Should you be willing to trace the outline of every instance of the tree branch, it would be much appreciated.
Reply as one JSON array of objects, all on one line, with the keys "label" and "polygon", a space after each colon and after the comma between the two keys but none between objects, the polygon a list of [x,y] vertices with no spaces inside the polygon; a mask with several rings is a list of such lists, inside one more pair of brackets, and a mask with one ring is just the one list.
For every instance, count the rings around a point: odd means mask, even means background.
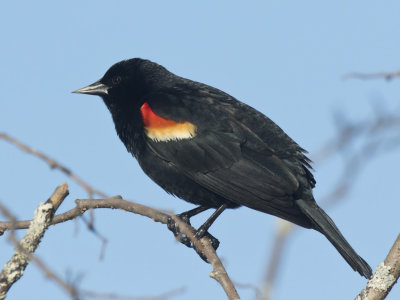
[{"label": "tree branch", "polygon": [[185,291],[187,289],[183,287],[181,288],[180,288],[169,291],[157,296],[147,296],[141,297],[133,296],[121,295],[113,293],[105,293],[97,292],[82,290],[80,291],[80,295],[96,299],[101,299],[122,300],[166,300],[176,296],[182,295]]},{"label": "tree branch", "polygon": [[[46,230],[51,223],[54,213],[68,194],[68,186],[64,183],[58,187],[49,199],[44,203],[40,203],[39,207],[36,209],[33,220],[30,223],[29,228],[25,235],[19,243],[15,239],[16,247],[17,249],[12,257],[3,267],[0,277],[0,299],[4,299],[12,285],[21,278],[25,269],[32,258],[32,255],[37,248]],[[11,229],[15,229],[14,225],[18,222],[13,218],[5,208],[1,206],[0,209],[7,217],[11,219]]]},{"label": "tree branch", "polygon": [[58,169],[69,177],[79,185],[85,190],[87,191],[89,195],[97,195],[104,198],[108,197],[106,194],[94,188],[87,183],[82,179],[76,175],[69,169],[60,163],[39,151],[28,146],[4,133],[0,133],[0,138],[12,144],[22,150],[39,158],[47,163],[51,168]]},{"label": "tree branch", "polygon": [[240,299],[240,298],[235,288],[233,283],[229,277],[221,261],[217,255],[213,247],[209,238],[205,236],[199,240],[195,236],[195,229],[191,226],[185,223],[175,216],[171,216],[179,228],[179,232],[183,233],[187,237],[190,239],[193,244],[194,248],[205,256],[212,266],[213,268],[212,272],[210,273],[210,277],[216,280],[223,288],[225,292],[230,300],[236,300]]},{"label": "tree branch", "polygon": [[[113,209],[119,209],[136,214],[142,215],[162,224],[168,224],[168,220],[172,218],[178,227],[180,232],[186,235],[191,241],[196,251],[203,254],[211,264],[213,268],[210,276],[220,283],[229,299],[240,299],[235,288],[224,267],[211,244],[209,238],[205,237],[199,240],[195,236],[195,229],[191,226],[181,221],[180,219],[173,215],[172,216],[147,206],[124,200],[120,196],[104,199],[75,199],[76,207],[64,213],[55,216],[50,224],[55,224],[67,221],[83,215],[87,210],[92,209],[106,208]],[[8,230],[28,228],[32,221],[26,220],[24,221],[4,222],[0,222],[0,232],[4,232]]]},{"label": "tree branch", "polygon": [[275,284],[275,280],[277,276],[278,271],[283,258],[283,254],[286,244],[288,240],[288,236],[293,232],[294,225],[285,220],[279,219],[277,222],[278,229],[276,230],[276,234],[273,243],[273,248],[268,262],[268,266],[265,277],[263,283],[262,290],[261,294],[256,298],[258,299],[267,300],[271,298]]},{"label": "tree branch", "polygon": [[390,80],[396,77],[400,77],[400,71],[396,71],[398,72],[388,72],[370,73],[372,74],[364,73],[360,73],[356,72],[352,73],[349,73],[343,76],[343,79],[355,78],[364,80],[367,79],[372,79],[383,78],[386,80]]},{"label": "tree branch", "polygon": [[380,264],[378,266],[372,278],[368,282],[366,288],[362,290],[355,300],[380,300],[385,299],[388,294],[400,276],[400,233],[395,242],[384,261]]}]

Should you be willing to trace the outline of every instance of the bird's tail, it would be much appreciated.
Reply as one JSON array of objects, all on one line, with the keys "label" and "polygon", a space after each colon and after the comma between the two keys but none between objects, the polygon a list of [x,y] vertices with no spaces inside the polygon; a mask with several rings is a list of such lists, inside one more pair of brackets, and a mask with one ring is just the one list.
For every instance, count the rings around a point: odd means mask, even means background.
[{"label": "bird's tail", "polygon": [[307,216],[314,225],[315,229],[319,231],[327,237],[327,238],[333,245],[352,268],[356,271],[361,275],[368,279],[372,277],[372,272],[371,268],[366,261],[359,256],[346,240],[341,233],[332,220],[314,201],[309,201],[300,199],[295,201],[296,202],[301,211]]}]

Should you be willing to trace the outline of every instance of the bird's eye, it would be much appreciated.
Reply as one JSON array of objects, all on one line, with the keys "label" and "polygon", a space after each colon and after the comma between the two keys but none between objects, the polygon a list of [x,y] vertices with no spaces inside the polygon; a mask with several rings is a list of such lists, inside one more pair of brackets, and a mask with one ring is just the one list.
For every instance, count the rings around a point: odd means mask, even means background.
[{"label": "bird's eye", "polygon": [[115,86],[119,84],[121,82],[122,78],[119,76],[112,78],[112,85]]}]

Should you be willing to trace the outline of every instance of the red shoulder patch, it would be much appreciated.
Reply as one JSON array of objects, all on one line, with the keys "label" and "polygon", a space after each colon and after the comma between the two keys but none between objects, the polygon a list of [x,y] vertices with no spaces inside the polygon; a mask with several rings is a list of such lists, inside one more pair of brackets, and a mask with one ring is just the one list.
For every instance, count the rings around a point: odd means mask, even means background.
[{"label": "red shoulder patch", "polygon": [[146,101],[141,107],[141,114],[143,121],[145,132],[147,136],[153,140],[158,141],[164,141],[185,139],[192,138],[196,135],[196,126],[191,123],[186,121],[181,123],[166,119],[163,118],[154,113],[151,108]]},{"label": "red shoulder patch", "polygon": [[173,126],[178,124],[180,124],[172,120],[165,119],[155,114],[151,109],[148,103],[146,101],[141,107],[141,113],[143,121],[145,127],[157,128],[164,127],[168,127]]}]

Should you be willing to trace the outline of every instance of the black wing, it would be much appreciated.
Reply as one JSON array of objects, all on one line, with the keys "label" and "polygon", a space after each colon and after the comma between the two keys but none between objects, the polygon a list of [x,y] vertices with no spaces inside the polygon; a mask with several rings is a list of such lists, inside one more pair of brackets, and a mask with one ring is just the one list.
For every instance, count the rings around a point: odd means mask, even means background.
[{"label": "black wing", "polygon": [[218,90],[201,84],[189,82],[182,89],[178,86],[165,92],[160,91],[156,94],[148,95],[147,101],[154,112],[162,117],[179,122],[188,121],[197,127],[196,136],[190,139],[163,142],[147,139],[146,143],[151,151],[164,160],[175,166],[178,170],[202,186],[235,203],[278,216],[306,227],[310,226],[294,202],[295,194],[301,186],[313,187],[315,182],[309,170],[308,160],[304,155],[303,150],[274,123],[261,113]]}]

